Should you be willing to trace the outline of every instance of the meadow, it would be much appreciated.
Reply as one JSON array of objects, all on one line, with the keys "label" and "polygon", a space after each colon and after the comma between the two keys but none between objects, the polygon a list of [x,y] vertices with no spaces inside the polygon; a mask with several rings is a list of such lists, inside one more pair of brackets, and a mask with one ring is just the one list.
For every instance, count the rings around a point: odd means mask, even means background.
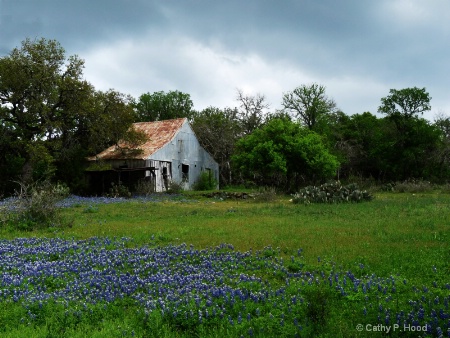
[{"label": "meadow", "polygon": [[355,204],[327,204],[293,205],[289,196],[281,196],[273,201],[237,200],[202,197],[198,194],[169,195],[131,200],[84,199],[73,197],[63,204],[62,212],[70,227],[22,231],[0,227],[0,336],[5,337],[308,337],[416,337],[421,336],[450,337],[450,194],[434,192],[420,194],[400,193],[376,193],[374,201]]}]

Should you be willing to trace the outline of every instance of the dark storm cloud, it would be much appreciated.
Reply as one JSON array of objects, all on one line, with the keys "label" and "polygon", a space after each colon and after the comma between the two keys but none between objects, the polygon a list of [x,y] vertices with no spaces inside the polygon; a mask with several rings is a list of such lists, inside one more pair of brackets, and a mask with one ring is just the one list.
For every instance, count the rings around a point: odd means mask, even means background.
[{"label": "dark storm cloud", "polygon": [[43,37],[57,40],[64,46],[71,50],[87,48],[101,41],[113,41],[122,37],[145,31],[148,25],[162,25],[164,19],[155,3],[151,1],[141,1],[87,0],[65,1],[43,0],[38,1],[32,0],[0,0],[1,21],[0,26],[2,37],[0,44],[0,49],[3,53],[18,45],[26,38],[38,38]]},{"label": "dark storm cloud", "polygon": [[426,87],[433,98],[432,106],[450,112],[448,95],[450,67],[448,60],[450,35],[450,3],[446,0],[340,0],[271,0],[222,1],[200,0],[65,0],[0,0],[0,55],[4,55],[26,38],[44,37],[58,40],[69,54],[77,54],[86,59],[86,72],[93,84],[105,88],[111,87],[136,94],[154,90],[178,89],[191,93],[202,106],[226,102],[225,94],[233,105],[235,87],[242,87],[261,92],[272,100],[273,107],[278,108],[283,93],[305,82],[314,81],[325,85],[329,94],[346,113],[358,113],[369,110],[375,113],[381,97],[388,94],[390,88]]}]

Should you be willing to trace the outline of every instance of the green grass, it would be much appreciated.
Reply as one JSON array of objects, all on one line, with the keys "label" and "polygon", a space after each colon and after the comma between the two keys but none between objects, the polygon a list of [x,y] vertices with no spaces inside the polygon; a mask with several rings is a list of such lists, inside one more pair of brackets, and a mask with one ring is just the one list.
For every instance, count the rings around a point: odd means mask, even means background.
[{"label": "green grass", "polygon": [[316,265],[318,257],[349,267],[362,263],[379,274],[391,274],[396,273],[412,278],[421,278],[431,266],[439,266],[449,272],[450,252],[450,194],[432,194],[412,195],[387,193],[377,195],[374,201],[360,204],[314,205],[294,205],[284,198],[272,203],[255,203],[251,201],[220,201],[204,199],[188,203],[178,202],[148,203],[132,202],[120,204],[100,205],[94,208],[76,207],[64,211],[65,217],[74,219],[73,227],[58,231],[50,230],[34,232],[2,233],[2,237],[38,236],[86,239],[93,236],[132,237],[136,245],[145,244],[154,235],[159,245],[187,243],[201,249],[225,243],[233,244],[236,250],[245,251],[250,249],[259,250],[269,246],[280,249],[280,254],[289,257],[302,247],[307,265]]},{"label": "green grass", "polygon": [[[434,281],[444,284],[450,281],[450,195],[441,193],[407,194],[378,193],[373,201],[358,204],[314,205],[293,205],[286,196],[272,203],[257,203],[247,200],[229,200],[223,201],[201,198],[191,192],[192,202],[172,202],[147,203],[132,201],[120,204],[100,205],[93,207],[80,206],[63,210],[63,216],[74,221],[71,228],[23,232],[0,229],[0,236],[4,238],[25,237],[55,237],[83,239],[95,236],[122,237],[132,237],[133,245],[140,246],[151,242],[161,246],[182,243],[192,244],[198,249],[216,246],[222,243],[230,243],[237,251],[262,250],[269,245],[274,249],[266,254],[286,258],[296,255],[299,248],[303,249],[304,267],[292,265],[292,269],[320,270],[334,265],[354,271],[363,267],[365,273],[373,273],[381,277],[395,276],[400,279],[407,279],[409,285],[429,285]],[[146,331],[141,322],[138,326],[134,315],[125,312],[114,319],[108,317],[100,322],[82,324],[87,336],[91,336],[94,331],[96,336],[120,336],[120,332],[134,328],[137,333]],[[356,332],[344,319],[355,315],[352,306],[335,305],[331,299],[331,308],[326,316],[339,333],[335,336],[357,336]],[[152,328],[164,336],[178,336],[178,334],[155,319]],[[32,336],[29,326],[22,324],[5,336]],[[304,296],[323,303],[323,298],[334,296],[314,289]],[[68,326],[66,336],[84,336]],[[329,330],[321,335],[333,337],[333,331]],[[311,311],[323,311],[314,307]],[[369,336],[377,336],[372,332]]]}]

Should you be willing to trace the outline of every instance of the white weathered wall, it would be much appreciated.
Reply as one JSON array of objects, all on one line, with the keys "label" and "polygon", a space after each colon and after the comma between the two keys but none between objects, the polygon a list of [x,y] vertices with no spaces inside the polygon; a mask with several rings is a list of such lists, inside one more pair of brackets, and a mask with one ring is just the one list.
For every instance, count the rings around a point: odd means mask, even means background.
[{"label": "white weathered wall", "polygon": [[[156,176],[150,179],[155,182],[155,191],[160,192],[167,191],[168,187],[172,178],[171,174],[172,170],[172,165],[170,162],[164,161],[150,160],[146,160],[146,166],[157,168],[154,172]],[[166,180],[164,177],[164,170],[166,167],[167,175]],[[150,176],[150,171],[146,172],[146,176]]]},{"label": "white weathered wall", "polygon": [[199,143],[195,134],[187,121],[183,125],[172,141],[167,144],[152,155],[149,160],[166,161],[172,162],[171,171],[171,177],[174,182],[182,183],[182,165],[189,165],[189,180],[183,184],[186,189],[190,189],[197,180],[201,172],[207,169],[207,168],[211,170],[214,177],[218,182],[219,178],[218,165],[214,160],[211,155],[204,150]]}]

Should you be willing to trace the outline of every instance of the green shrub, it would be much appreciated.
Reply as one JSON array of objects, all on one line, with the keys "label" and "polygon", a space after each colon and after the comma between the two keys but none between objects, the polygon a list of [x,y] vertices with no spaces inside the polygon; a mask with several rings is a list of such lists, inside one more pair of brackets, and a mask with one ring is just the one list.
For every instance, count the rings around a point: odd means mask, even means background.
[{"label": "green shrub", "polygon": [[397,182],[394,186],[393,191],[401,193],[416,193],[431,192],[433,189],[431,182],[420,180],[410,179],[412,180],[408,180],[401,182]]},{"label": "green shrub", "polygon": [[303,291],[305,299],[307,303],[306,315],[308,319],[312,321],[313,325],[319,327],[324,326],[330,313],[332,308],[331,304],[334,299],[335,295],[331,290],[323,285],[314,285],[316,286],[307,288]]},{"label": "green shrub", "polygon": [[118,197],[124,197],[128,198],[131,197],[131,193],[128,188],[129,187],[124,186],[120,181],[117,185],[113,181],[111,184],[111,187],[108,194],[106,195],[109,197],[117,198]]},{"label": "green shrub", "polygon": [[147,196],[153,194],[155,191],[155,184],[153,181],[149,180],[142,179],[138,181],[134,189],[134,193],[137,195],[142,196]]},{"label": "green shrub", "polygon": [[183,190],[183,185],[180,183],[172,181],[171,183],[170,181],[169,187],[167,191],[167,193],[172,194],[176,194],[181,193],[184,189]]},{"label": "green shrub", "polygon": [[40,228],[54,226],[62,226],[64,222],[60,213],[57,203],[69,195],[69,190],[66,186],[59,184],[54,185],[47,181],[42,182],[37,182],[29,184],[18,182],[20,186],[20,190],[16,190],[15,194],[16,200],[11,211],[8,214],[8,222],[15,228],[22,230],[31,230],[36,228]]},{"label": "green shrub", "polygon": [[277,192],[275,188],[273,187],[261,187],[255,197],[255,201],[258,202],[273,202],[277,197]]},{"label": "green shrub", "polygon": [[199,191],[212,190],[216,189],[217,185],[217,182],[211,174],[207,171],[203,171],[200,175],[198,179],[193,186],[193,190]]},{"label": "green shrub", "polygon": [[446,183],[446,184],[440,186],[440,189],[441,193],[450,193],[450,183]]},{"label": "green shrub", "polygon": [[388,183],[387,183],[381,186],[380,190],[383,191],[389,192],[393,192],[395,191],[395,187],[396,183],[394,182],[390,182]]},{"label": "green shrub", "polygon": [[302,189],[293,195],[293,203],[299,204],[322,203],[339,203],[358,202],[369,201],[373,199],[373,196],[365,190],[360,190],[357,184],[354,183],[344,186],[338,181],[332,181],[318,187],[314,186],[309,186]]},{"label": "green shrub", "polygon": [[95,206],[91,205],[90,205],[84,209],[83,212],[84,213],[97,213],[99,210],[99,208]]},{"label": "green shrub", "polygon": [[381,191],[391,192],[406,193],[419,193],[430,192],[434,190],[438,186],[434,186],[431,182],[418,179],[409,179],[404,181],[398,182],[390,182],[383,185],[380,188]]}]

